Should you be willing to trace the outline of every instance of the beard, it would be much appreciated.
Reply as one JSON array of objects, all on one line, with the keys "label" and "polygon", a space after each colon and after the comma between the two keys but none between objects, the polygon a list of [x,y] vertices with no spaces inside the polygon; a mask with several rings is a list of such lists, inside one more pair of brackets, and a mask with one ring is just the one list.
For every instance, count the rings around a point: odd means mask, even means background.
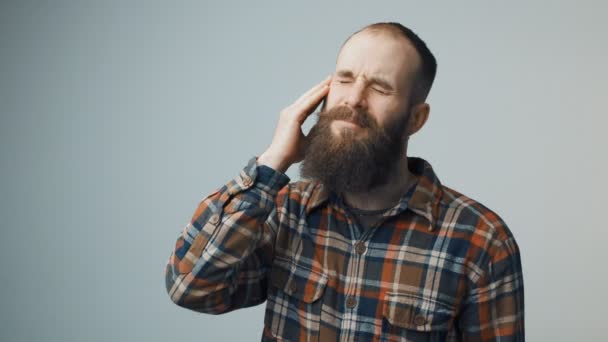
[{"label": "beard", "polygon": [[[319,180],[326,188],[337,194],[364,192],[387,183],[389,176],[401,158],[405,158],[405,141],[402,137],[409,115],[403,115],[395,122],[387,123],[385,127],[381,127],[370,114],[362,110],[355,110],[347,106],[337,106],[330,109],[321,111],[318,115],[317,123],[312,127],[308,135],[308,144],[305,150],[304,158],[300,165],[300,176]],[[358,124],[358,128],[341,127],[337,133],[332,132],[331,124],[335,120],[345,120]]]}]

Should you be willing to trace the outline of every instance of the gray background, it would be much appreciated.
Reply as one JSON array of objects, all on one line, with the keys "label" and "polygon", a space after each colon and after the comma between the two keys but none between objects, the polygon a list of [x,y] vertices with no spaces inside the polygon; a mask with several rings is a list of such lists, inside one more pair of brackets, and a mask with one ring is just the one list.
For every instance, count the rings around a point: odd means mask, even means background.
[{"label": "gray background", "polygon": [[[503,216],[521,247],[525,280],[527,338],[531,341],[601,341],[605,330],[606,298],[606,223],[602,212],[607,188],[606,109],[607,5],[602,1],[438,2],[282,2],[55,1],[51,2],[3,1],[0,6],[0,147],[1,159],[0,198],[2,285],[0,332],[1,341],[258,341],[263,323],[263,305],[220,316],[205,315],[179,308],[170,301],[164,289],[164,268],[179,232],[189,220],[201,198],[237,175],[250,157],[261,152],[269,145],[279,111],[333,70],[338,47],[350,33],[371,22],[396,20],[414,29],[426,41],[438,59],[438,75],[430,97],[431,115],[427,125],[410,141],[410,154],[430,160],[443,183],[479,200]],[[287,172],[293,181],[298,177],[296,165]]]}]

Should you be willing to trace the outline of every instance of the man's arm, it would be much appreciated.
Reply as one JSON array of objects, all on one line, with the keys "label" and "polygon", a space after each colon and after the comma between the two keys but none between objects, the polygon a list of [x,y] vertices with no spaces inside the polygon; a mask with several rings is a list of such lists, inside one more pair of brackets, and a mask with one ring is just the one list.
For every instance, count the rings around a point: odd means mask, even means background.
[{"label": "man's arm", "polygon": [[173,252],[166,266],[165,276],[167,292],[176,304],[196,311],[217,314],[261,303],[266,300],[267,274],[271,266],[275,238],[280,220],[281,198],[278,194],[279,190],[290,182],[284,173],[290,165],[303,159],[306,142],[301,126],[328,93],[331,75],[301,96],[291,105],[281,111],[271,144],[262,155],[251,159],[239,176],[203,199],[189,223],[178,238]]},{"label": "man's arm", "polygon": [[267,272],[271,265],[275,237],[279,219],[275,201],[278,191],[289,182],[289,177],[266,166],[257,164],[256,158],[252,158],[239,176],[203,199],[200,203],[190,222],[177,239],[174,249],[166,266],[165,278],[168,294],[177,305],[200,312],[217,314],[262,303],[266,298]]},{"label": "man's arm", "polygon": [[476,281],[470,283],[467,296],[459,319],[460,329],[462,333],[463,341],[471,342],[476,341],[525,341],[524,318],[524,292],[523,277],[519,247],[511,234],[507,239],[491,240],[485,260],[482,265],[482,272]]}]

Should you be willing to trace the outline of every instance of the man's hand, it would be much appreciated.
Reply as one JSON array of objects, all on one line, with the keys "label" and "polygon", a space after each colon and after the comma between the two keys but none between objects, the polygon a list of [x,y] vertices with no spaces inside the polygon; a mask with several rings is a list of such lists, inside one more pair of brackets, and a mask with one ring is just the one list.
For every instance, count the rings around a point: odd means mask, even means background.
[{"label": "man's hand", "polygon": [[281,111],[271,144],[266,151],[259,156],[257,160],[259,165],[263,164],[283,173],[293,164],[303,160],[307,141],[302,131],[301,126],[328,93],[331,79],[331,74],[328,77],[305,93],[292,104]]}]

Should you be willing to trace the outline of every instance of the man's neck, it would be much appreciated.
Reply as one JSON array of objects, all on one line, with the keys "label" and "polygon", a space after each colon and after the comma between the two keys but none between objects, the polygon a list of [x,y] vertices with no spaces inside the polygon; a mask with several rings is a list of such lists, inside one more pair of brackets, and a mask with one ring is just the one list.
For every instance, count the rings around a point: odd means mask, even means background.
[{"label": "man's neck", "polygon": [[348,205],[356,208],[368,210],[375,210],[387,208],[395,206],[405,192],[416,180],[416,175],[409,171],[407,158],[401,158],[388,177],[387,182],[380,186],[372,188],[365,192],[353,193],[348,192],[343,194],[344,199]]}]

